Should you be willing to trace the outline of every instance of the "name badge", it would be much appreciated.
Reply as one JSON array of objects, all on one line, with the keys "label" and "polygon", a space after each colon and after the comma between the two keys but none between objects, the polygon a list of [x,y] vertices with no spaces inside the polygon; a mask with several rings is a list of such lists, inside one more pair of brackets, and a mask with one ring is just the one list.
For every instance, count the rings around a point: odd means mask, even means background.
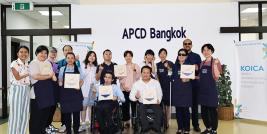
[{"label": "name badge", "polygon": [[164,69],[159,69],[159,72],[162,73],[164,72]]},{"label": "name badge", "polygon": [[207,74],[207,69],[202,69],[202,74]]}]

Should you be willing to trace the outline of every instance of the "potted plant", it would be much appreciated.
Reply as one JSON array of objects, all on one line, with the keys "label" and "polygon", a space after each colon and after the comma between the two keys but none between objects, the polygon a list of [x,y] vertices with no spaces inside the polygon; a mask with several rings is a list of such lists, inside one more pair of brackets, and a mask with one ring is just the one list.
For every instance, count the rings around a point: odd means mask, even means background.
[{"label": "potted plant", "polygon": [[227,65],[222,64],[222,73],[217,82],[219,97],[218,117],[221,120],[233,120],[234,118],[234,108],[232,102],[232,94],[231,85],[232,83],[230,79],[230,73],[227,68]]}]

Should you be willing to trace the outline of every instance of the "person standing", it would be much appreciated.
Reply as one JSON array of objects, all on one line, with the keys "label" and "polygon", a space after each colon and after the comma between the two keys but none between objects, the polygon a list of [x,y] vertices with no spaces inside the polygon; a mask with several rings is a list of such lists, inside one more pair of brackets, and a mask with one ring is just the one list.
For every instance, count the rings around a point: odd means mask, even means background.
[{"label": "person standing", "polygon": [[191,84],[190,79],[180,78],[181,70],[181,66],[191,64],[187,62],[186,63],[186,59],[188,55],[188,54],[187,50],[183,49],[179,49],[177,59],[174,66],[173,67],[172,72],[173,70],[172,77],[173,81],[172,88],[172,103],[176,110],[176,116],[178,127],[176,134],[189,134],[190,130],[190,116],[189,107],[193,106],[192,105],[192,88]]},{"label": "person standing", "polygon": [[127,76],[125,77],[121,77],[120,80],[120,86],[122,91],[124,95],[125,101],[125,103],[122,103],[122,109],[123,119],[122,119],[125,123],[125,128],[129,128],[130,126],[130,109],[131,107],[131,111],[132,117],[135,117],[136,106],[136,102],[134,102],[129,99],[129,95],[132,88],[133,83],[140,79],[141,74],[140,71],[140,67],[136,64],[132,62],[133,56],[133,52],[129,50],[128,50],[124,52],[124,57],[126,62],[126,66]]},{"label": "person standing", "polygon": [[[194,131],[199,132],[201,131],[198,120],[199,115],[198,110],[197,93],[199,89],[199,84],[197,79],[193,80],[191,80],[192,86],[192,105],[191,110],[192,108],[192,115],[191,113],[192,119],[192,123]],[[185,39],[183,42],[183,48],[187,50],[188,52],[187,60],[185,60],[191,64],[196,66],[196,70],[195,72],[196,76],[198,76],[200,64],[201,62],[201,56],[200,58],[199,54],[192,52],[192,41],[189,39]]]},{"label": "person standing", "polygon": [[170,61],[166,59],[167,57],[167,50],[165,48],[161,48],[158,53],[159,58],[160,56],[161,61],[156,64],[157,68],[157,77],[160,83],[162,89],[163,95],[162,101],[165,107],[165,113],[164,113],[167,118],[167,128],[169,125],[169,121],[171,117],[170,112],[170,86],[171,78],[170,80],[172,70],[173,62]]},{"label": "person standing", "polygon": [[201,49],[201,51],[205,59],[200,65],[199,82],[200,83],[199,88],[198,97],[198,101],[201,106],[201,113],[204,124],[206,128],[207,129],[200,134],[217,134],[218,120],[217,108],[218,106],[218,93],[216,83],[219,77],[222,72],[222,68],[219,60],[212,57],[212,55],[215,51],[212,45],[210,44],[204,44]]},{"label": "person standing", "polygon": [[29,114],[29,107],[30,99],[29,95],[30,89],[29,68],[28,62],[29,54],[29,48],[25,46],[20,46],[17,51],[17,53],[18,59],[13,61],[10,66],[11,70],[10,75],[10,80],[11,86],[9,91],[9,95],[8,97],[10,110],[9,114],[8,127],[8,134],[25,134],[28,122]]}]

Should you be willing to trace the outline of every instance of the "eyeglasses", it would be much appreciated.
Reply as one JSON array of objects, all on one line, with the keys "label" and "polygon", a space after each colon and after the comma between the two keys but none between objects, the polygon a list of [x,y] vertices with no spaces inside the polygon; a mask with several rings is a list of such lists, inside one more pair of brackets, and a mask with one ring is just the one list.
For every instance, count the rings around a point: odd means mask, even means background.
[{"label": "eyeglasses", "polygon": [[191,45],[193,43],[185,43],[182,45]]},{"label": "eyeglasses", "polygon": [[179,52],[178,56],[188,56],[185,54],[180,54]]}]

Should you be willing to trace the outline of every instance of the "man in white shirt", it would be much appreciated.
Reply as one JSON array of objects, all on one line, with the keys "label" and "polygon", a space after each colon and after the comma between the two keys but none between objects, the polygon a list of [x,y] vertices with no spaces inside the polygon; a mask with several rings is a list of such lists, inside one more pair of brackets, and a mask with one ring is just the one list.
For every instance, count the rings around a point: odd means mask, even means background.
[{"label": "man in white shirt", "polygon": [[[142,132],[148,132],[150,128],[152,129],[158,133],[160,133],[162,112],[162,107],[161,109],[160,104],[162,97],[162,90],[160,84],[157,80],[151,78],[152,68],[148,66],[143,66],[141,70],[141,72],[142,78],[136,82],[134,84],[131,90],[129,98],[133,101],[139,101],[140,105],[139,106],[140,118],[141,120]],[[155,118],[151,126],[150,126],[148,118],[147,120],[147,115],[148,109],[152,110],[155,114],[153,115]]]}]

